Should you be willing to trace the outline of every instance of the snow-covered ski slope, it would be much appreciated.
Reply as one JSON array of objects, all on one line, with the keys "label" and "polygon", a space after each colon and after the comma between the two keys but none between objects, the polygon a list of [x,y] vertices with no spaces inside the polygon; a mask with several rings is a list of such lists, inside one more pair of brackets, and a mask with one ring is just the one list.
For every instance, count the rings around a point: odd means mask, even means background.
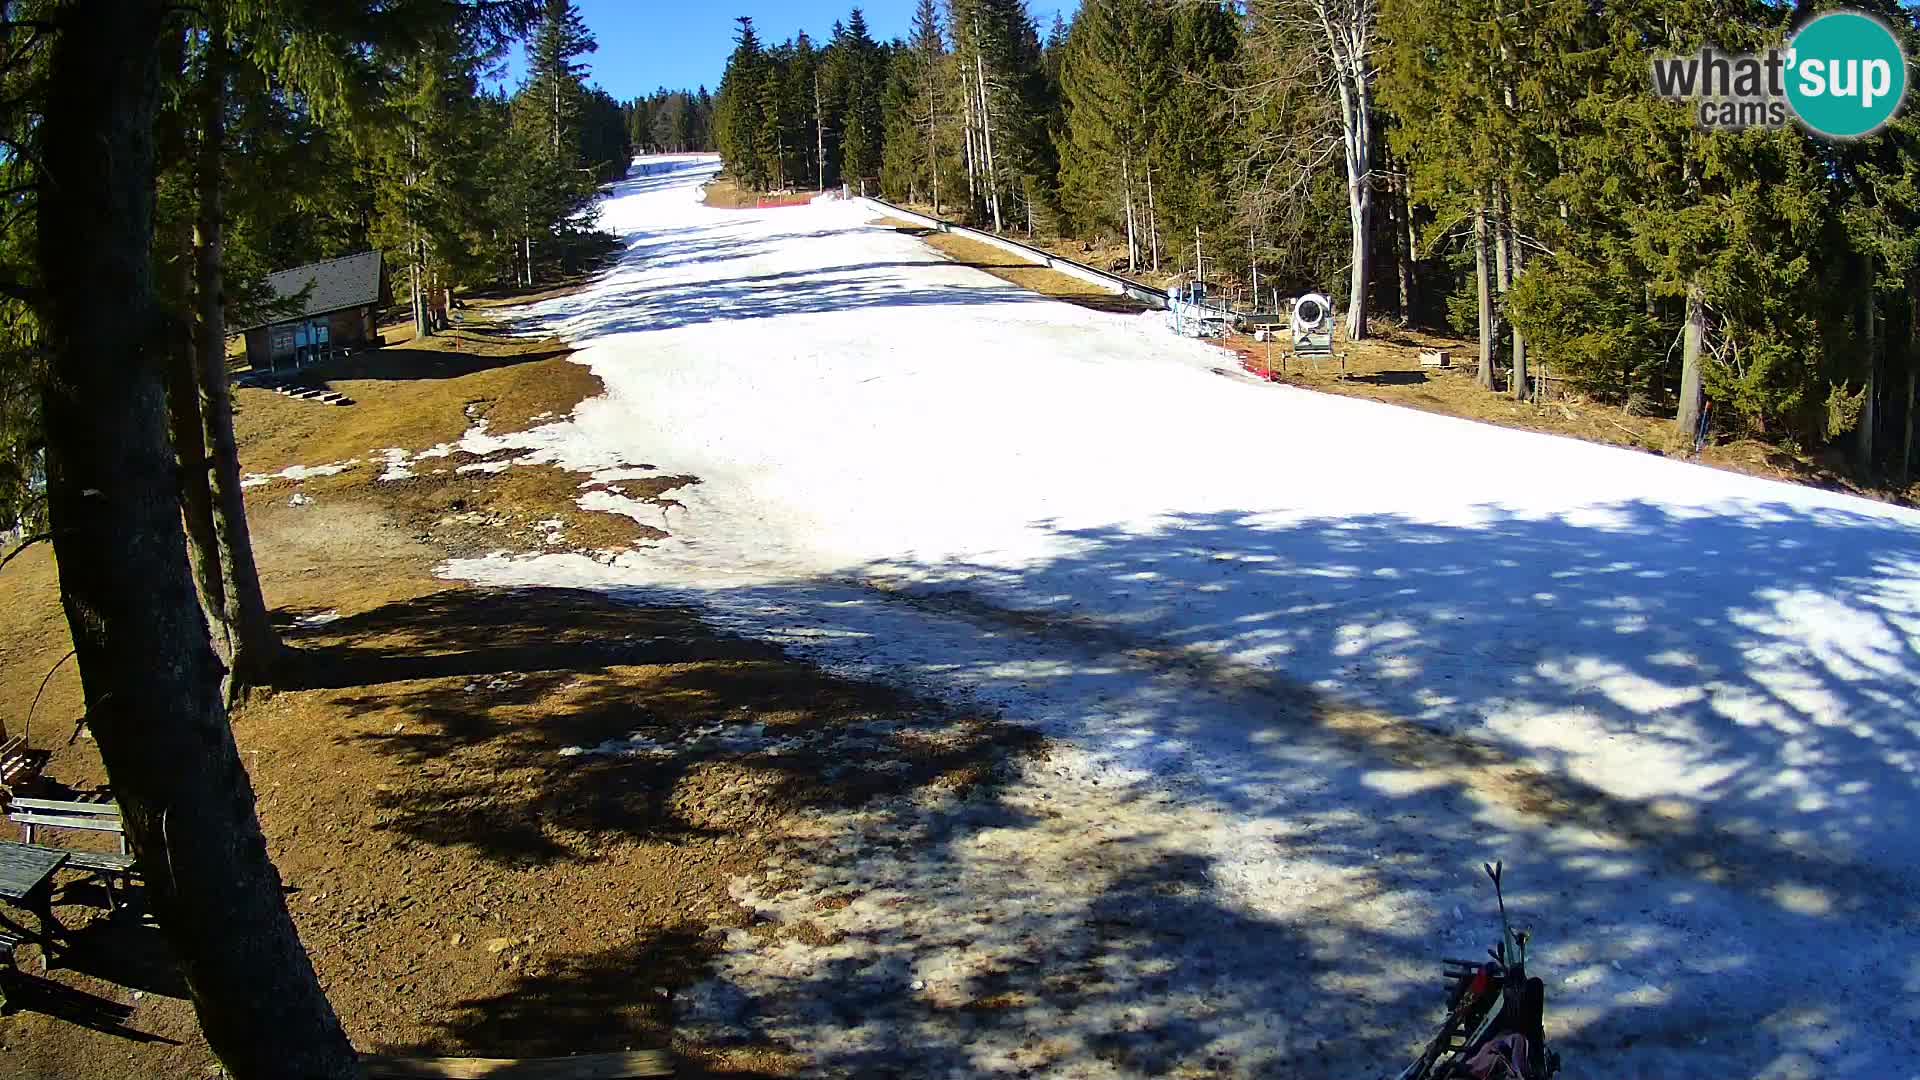
[{"label": "snow-covered ski slope", "polygon": [[[1635,453],[1254,382],[1208,345],[1173,338],[1154,317],[1105,314],[1046,300],[943,258],[845,202],[736,213],[700,207],[696,189],[713,164],[623,182],[602,210],[627,255],[587,291],[529,309],[529,317],[572,338],[607,390],[566,422],[513,438],[560,463],[614,477],[643,464],[702,478],[675,509],[630,508],[672,538],[608,562],[577,554],[465,560],[445,572],[482,583],[575,585],[694,600],[725,626],[787,643],[819,662],[990,705],[1063,741],[1052,783],[1159,792],[1211,823],[1182,838],[1217,910],[1289,930],[1287,954],[1215,968],[1206,992],[1244,1016],[1288,1006],[1253,977],[1316,985],[1354,1018],[1315,1041],[1390,1051],[1415,1039],[1437,991],[1410,985],[1439,955],[1474,956],[1491,938],[1482,860],[1506,859],[1513,907],[1536,929],[1559,1037],[1584,1076],[1920,1076],[1920,966],[1913,825],[1920,800],[1920,513]],[[1194,1024],[1219,1046],[1238,1019],[1212,1015]]]}]

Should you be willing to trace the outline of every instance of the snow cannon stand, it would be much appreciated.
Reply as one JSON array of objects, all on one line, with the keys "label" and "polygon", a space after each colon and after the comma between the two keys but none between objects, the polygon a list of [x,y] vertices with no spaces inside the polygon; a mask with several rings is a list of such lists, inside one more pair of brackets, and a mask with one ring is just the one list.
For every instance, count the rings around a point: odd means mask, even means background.
[{"label": "snow cannon stand", "polygon": [[1346,353],[1335,351],[1333,339],[1335,320],[1332,304],[1325,295],[1317,293],[1308,293],[1294,299],[1289,324],[1292,348],[1285,354],[1288,358],[1316,363],[1323,359],[1337,359],[1340,364],[1340,378],[1346,379]]}]

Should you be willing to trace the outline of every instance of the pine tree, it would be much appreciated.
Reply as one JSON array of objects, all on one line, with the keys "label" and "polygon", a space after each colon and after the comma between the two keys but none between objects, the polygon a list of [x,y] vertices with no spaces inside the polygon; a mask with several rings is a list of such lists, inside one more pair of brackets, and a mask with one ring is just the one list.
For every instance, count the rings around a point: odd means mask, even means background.
[{"label": "pine tree", "polygon": [[1158,249],[1148,190],[1153,119],[1168,85],[1169,25],[1150,0],[1087,0],[1075,20],[1062,59],[1062,89],[1066,102],[1066,141],[1062,148],[1062,188],[1079,228],[1120,230],[1127,241],[1128,270],[1138,272]]},{"label": "pine tree", "polygon": [[1149,156],[1154,184],[1153,218],[1178,248],[1196,236],[1208,259],[1218,259],[1222,252],[1239,253],[1238,231],[1229,239],[1232,207],[1228,197],[1228,164],[1239,148],[1230,126],[1216,124],[1215,89],[1230,80],[1240,38],[1233,14],[1218,6],[1201,4],[1179,6],[1166,13],[1168,49],[1160,61],[1165,71],[1161,91],[1150,101]]},{"label": "pine tree", "polygon": [[958,91],[949,99],[958,115],[967,188],[975,217],[999,230],[1015,222],[1026,228],[1042,217],[1052,217],[1058,165],[1048,121],[1054,110],[1051,85],[1043,68],[1038,34],[1022,0],[950,0],[947,26],[953,42],[952,66]]},{"label": "pine tree", "polygon": [[[438,48],[399,50],[386,55],[387,102],[373,138],[371,168],[375,199],[371,238],[386,254],[386,262],[409,295],[417,335],[435,333],[434,298],[462,276],[481,272],[482,259],[474,247],[475,219],[490,202],[474,164],[486,156],[476,139],[482,124],[478,85],[483,56],[458,42],[444,42]],[[539,185],[545,198],[577,206],[592,194],[591,176],[577,170],[577,133],[569,134],[564,156],[552,154],[551,97],[542,83],[517,97],[521,139],[512,168],[538,180],[506,185],[517,190]],[[533,198],[495,227],[518,236],[523,262],[556,218],[567,212]]]},{"label": "pine tree", "polygon": [[903,44],[891,53],[893,57],[888,66],[882,109],[885,124],[881,169],[881,193],[888,199],[916,203],[923,202],[922,179],[927,173],[930,162],[927,144],[920,139],[921,127],[916,121],[915,101],[918,81],[917,57]]},{"label": "pine tree", "polygon": [[758,84],[759,99],[757,112],[760,122],[754,133],[756,156],[764,163],[768,173],[767,183],[777,189],[786,187],[788,171],[788,133],[792,120],[787,93],[785,74],[791,52],[789,45],[767,51],[765,72]]},{"label": "pine tree", "polygon": [[551,154],[557,159],[578,161],[578,138],[580,117],[585,95],[583,79],[590,68],[577,59],[597,50],[597,42],[572,0],[544,0],[544,15],[528,51],[529,80],[527,92],[537,97],[545,114]]},{"label": "pine tree", "polygon": [[1399,120],[1392,130],[1394,148],[1409,171],[1411,196],[1436,212],[1430,243],[1464,228],[1473,239],[1475,320],[1480,340],[1478,379],[1483,387],[1493,389],[1495,373],[1494,277],[1492,271],[1492,199],[1502,172],[1501,155],[1505,133],[1501,128],[1495,57],[1483,29],[1499,25],[1491,0],[1385,0],[1382,27],[1390,45],[1383,58],[1382,102]]},{"label": "pine tree", "polygon": [[[157,127],[164,79],[178,78],[178,8],[148,0],[47,7],[47,41],[31,92],[0,104],[10,146],[33,145],[32,166],[44,182],[31,196],[33,289],[11,288],[13,300],[31,303],[48,366],[41,395],[50,529],[84,691],[86,716],[142,865],[166,868],[146,881],[146,896],[177,960],[208,1041],[225,1069],[240,1080],[286,1075],[347,1079],[363,1072],[299,942],[254,813],[253,792],[229,727],[219,667],[190,575],[163,386],[164,356],[184,331],[163,305],[154,275]],[[223,339],[223,174],[228,76],[247,26],[214,3],[191,11],[204,47],[193,202],[201,233],[194,275],[203,341]],[[267,13],[292,36],[325,38],[345,6],[287,2],[247,7],[241,14]],[[364,37],[343,37],[313,55],[359,57],[373,46]],[[345,21],[364,29],[380,23],[363,10]],[[322,100],[327,88],[308,83],[300,91]],[[493,5],[488,17],[503,17],[514,5]],[[267,49],[284,61],[302,49]]]},{"label": "pine tree", "polygon": [[796,186],[804,182],[818,189],[823,178],[818,153],[819,56],[806,32],[797,35],[781,74],[781,101],[786,174]]},{"label": "pine tree", "polygon": [[764,188],[771,178],[772,164],[762,154],[762,135],[766,115],[764,82],[770,77],[767,60],[750,17],[737,18],[736,45],[725,69],[715,107],[716,144],[734,179],[744,187],[755,190]]},{"label": "pine tree", "polygon": [[884,131],[881,103],[884,69],[881,49],[870,35],[862,9],[855,7],[834,47],[844,105],[841,115],[841,171],[846,181],[858,188],[863,180],[879,177]]},{"label": "pine tree", "polygon": [[[1916,300],[1920,298],[1920,118],[1912,108],[1902,108],[1883,131],[1871,137],[1814,145],[1840,189],[1835,200],[1855,263],[1846,274],[1859,284],[1852,296],[1856,309],[1849,348],[1835,349],[1831,343],[1841,335],[1830,333],[1826,378],[1860,386],[1861,411],[1853,434],[1853,457],[1864,475],[1885,474],[1903,489],[1910,479],[1920,358],[1913,346]],[[1902,36],[1907,57],[1920,56],[1920,28],[1911,12],[1884,0],[1866,7]]]},{"label": "pine tree", "polygon": [[910,41],[897,48],[890,70],[883,169],[883,184],[893,195],[917,200],[923,197],[933,204],[936,214],[941,211],[940,165],[946,116],[943,106],[950,78],[945,40],[935,0],[920,0],[912,24]]}]

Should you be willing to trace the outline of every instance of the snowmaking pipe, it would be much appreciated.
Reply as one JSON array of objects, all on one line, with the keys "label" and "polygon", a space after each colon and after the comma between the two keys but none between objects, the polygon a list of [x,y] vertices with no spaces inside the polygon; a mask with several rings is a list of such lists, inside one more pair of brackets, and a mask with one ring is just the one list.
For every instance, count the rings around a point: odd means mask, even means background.
[{"label": "snowmaking pipe", "polygon": [[965,237],[996,247],[1026,261],[1078,279],[1113,293],[1130,297],[1158,310],[1168,308],[1168,295],[1163,291],[1062,257],[1032,246],[905,209],[872,197],[859,197],[851,201],[863,204],[873,211],[931,229]]}]

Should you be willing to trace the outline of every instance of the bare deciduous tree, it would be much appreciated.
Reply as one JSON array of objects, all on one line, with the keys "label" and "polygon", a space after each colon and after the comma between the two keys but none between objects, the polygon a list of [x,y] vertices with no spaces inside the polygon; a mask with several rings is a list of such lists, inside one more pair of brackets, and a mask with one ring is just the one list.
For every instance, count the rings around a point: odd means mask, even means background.
[{"label": "bare deciduous tree", "polygon": [[1303,123],[1293,131],[1280,130],[1266,137],[1287,142],[1266,167],[1283,186],[1304,185],[1312,170],[1340,151],[1345,168],[1351,238],[1351,257],[1346,327],[1349,340],[1363,339],[1367,333],[1374,176],[1373,91],[1375,64],[1373,57],[1378,20],[1378,0],[1254,0],[1247,5],[1248,30],[1245,47],[1249,76],[1239,90],[1244,106],[1261,107],[1276,96],[1308,90],[1325,108],[1296,110]]}]

